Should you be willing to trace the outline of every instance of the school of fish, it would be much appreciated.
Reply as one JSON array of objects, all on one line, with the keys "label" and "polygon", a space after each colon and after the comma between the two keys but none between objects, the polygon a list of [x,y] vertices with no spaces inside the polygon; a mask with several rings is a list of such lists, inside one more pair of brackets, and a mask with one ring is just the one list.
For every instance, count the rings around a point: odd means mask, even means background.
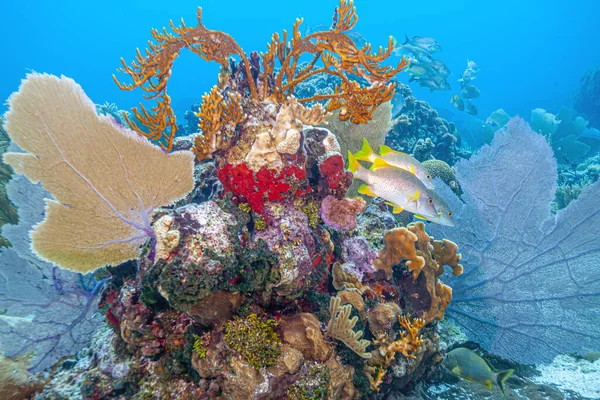
[{"label": "school of fish", "polygon": [[478,115],[478,110],[471,100],[480,97],[480,91],[476,86],[471,83],[476,78],[480,68],[473,60],[467,60],[467,66],[460,79],[458,79],[461,85],[461,95],[456,94],[451,98],[451,102],[457,110],[465,112],[470,115]]},{"label": "school of fish", "polygon": [[[363,138],[363,145],[360,151],[354,154],[348,152],[348,169],[353,173],[354,177],[364,182],[359,188],[359,193],[364,195],[382,197],[392,208],[392,213],[398,213],[404,211],[412,212],[417,218],[448,226],[454,226],[452,212],[443,198],[435,193],[433,180],[423,165],[411,155],[393,150],[387,146],[381,146],[378,155],[374,152],[367,140]],[[358,161],[364,161],[372,163],[369,169],[362,166]]]}]

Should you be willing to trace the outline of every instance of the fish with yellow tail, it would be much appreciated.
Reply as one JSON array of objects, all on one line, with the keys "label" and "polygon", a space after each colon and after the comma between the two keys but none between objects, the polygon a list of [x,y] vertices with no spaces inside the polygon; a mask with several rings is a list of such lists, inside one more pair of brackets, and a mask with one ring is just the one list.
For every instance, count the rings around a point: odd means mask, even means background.
[{"label": "fish with yellow tail", "polygon": [[388,165],[405,170],[415,175],[418,179],[422,181],[426,188],[433,189],[434,187],[431,176],[421,163],[413,157],[405,153],[396,151],[387,146],[380,146],[380,155],[376,154],[371,147],[366,138],[364,138],[361,150],[353,155],[356,160],[376,163],[378,159],[382,160]]},{"label": "fish with yellow tail", "polygon": [[496,373],[488,362],[473,351],[466,348],[456,348],[447,354],[443,364],[447,368],[455,375],[469,382],[476,382],[481,384],[491,391],[495,383],[500,388],[503,394],[505,394],[504,383],[513,373],[514,369],[497,372]]},{"label": "fish with yellow tail", "polygon": [[393,206],[393,213],[398,213],[404,210],[420,215],[427,219],[431,218],[435,218],[439,215],[433,204],[433,200],[428,190],[423,183],[412,173],[402,169],[386,164],[383,160],[379,159],[375,161],[370,169],[366,169],[357,161],[353,155],[349,151],[348,156],[349,171],[358,179],[366,183],[359,187],[358,193],[370,196],[377,196],[383,198],[387,204]]}]

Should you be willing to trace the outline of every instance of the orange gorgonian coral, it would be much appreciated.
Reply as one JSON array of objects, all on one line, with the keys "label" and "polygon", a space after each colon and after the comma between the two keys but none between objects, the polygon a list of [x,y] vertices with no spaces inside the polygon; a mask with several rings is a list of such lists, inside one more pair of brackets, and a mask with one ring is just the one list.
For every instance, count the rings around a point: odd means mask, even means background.
[{"label": "orange gorgonian coral", "polygon": [[[130,90],[140,87],[147,92],[146,99],[158,99],[157,104],[149,113],[143,105],[133,109],[134,116],[147,128],[142,129],[128,117],[127,121],[132,129],[158,143],[170,152],[176,129],[176,120],[167,91],[167,84],[171,74],[171,68],[181,49],[186,48],[199,55],[205,60],[219,63],[231,79],[226,89],[219,86],[222,91],[241,90],[243,96],[256,101],[270,100],[279,104],[287,104],[298,84],[316,75],[327,74],[336,77],[339,82],[331,94],[317,95],[298,100],[302,102],[324,102],[327,111],[340,110],[340,119],[364,124],[372,118],[373,111],[382,103],[392,98],[396,86],[390,79],[408,64],[404,58],[396,66],[382,65],[383,61],[389,58],[393,49],[393,41],[390,37],[387,47],[374,51],[369,43],[359,49],[348,34],[358,20],[352,0],[341,0],[330,30],[315,32],[303,37],[300,32],[301,19],[297,19],[293,27],[293,35],[289,43],[286,30],[281,37],[277,32],[273,35],[266,53],[252,53],[249,58],[235,41],[226,33],[206,29],[202,23],[202,10],[198,9],[198,25],[192,28],[186,26],[183,20],[178,28],[170,21],[171,33],[165,27],[162,32],[152,29],[152,36],[156,43],[151,42],[144,56],[138,49],[136,58],[129,67],[122,59],[123,67],[119,70],[128,74],[134,80],[130,85],[122,84],[114,77],[116,83],[124,90]],[[207,143],[215,144],[217,132],[224,126],[235,126],[243,113],[221,113],[217,121],[202,121],[207,118],[214,118],[218,113],[213,112],[207,117],[203,106],[199,113],[201,120],[200,126],[210,124],[211,132],[204,132],[196,151],[202,159],[207,156]],[[298,65],[301,57],[307,54],[313,54],[311,62],[302,69]],[[240,60],[238,71],[232,71],[231,56],[237,56]],[[368,85],[362,85],[355,79],[349,78],[350,74],[366,80]],[[238,99],[229,98],[228,105],[237,109]],[[243,75],[243,86],[235,83],[233,77]],[[211,92],[203,101],[214,99],[216,94]],[[280,67],[276,73],[276,61]]]}]

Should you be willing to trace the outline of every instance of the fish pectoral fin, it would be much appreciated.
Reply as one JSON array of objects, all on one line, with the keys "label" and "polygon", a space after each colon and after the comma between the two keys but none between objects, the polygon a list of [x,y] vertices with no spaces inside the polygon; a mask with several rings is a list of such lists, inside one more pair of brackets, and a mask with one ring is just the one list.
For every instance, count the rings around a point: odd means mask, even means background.
[{"label": "fish pectoral fin", "polygon": [[456,366],[451,369],[451,371],[452,373],[458,376],[462,375],[461,374],[461,370],[459,366]]},{"label": "fish pectoral fin", "polygon": [[381,158],[375,158],[370,168],[371,171],[375,171],[381,168],[393,168],[395,167],[391,165]]},{"label": "fish pectoral fin", "polygon": [[392,207],[392,213],[395,214],[402,213],[400,212],[404,211],[404,208],[397,205],[391,202],[386,202],[384,203]]},{"label": "fish pectoral fin", "polygon": [[428,220],[430,219],[426,217],[418,214],[414,214],[414,217],[418,219],[427,220]]},{"label": "fish pectoral fin", "polygon": [[484,384],[484,385],[487,389],[492,390],[492,386],[493,384],[491,380],[486,380]]},{"label": "fish pectoral fin", "polygon": [[417,189],[412,197],[408,197],[407,200],[409,202],[414,202],[416,203],[420,196],[420,191],[418,190]]},{"label": "fish pectoral fin", "polygon": [[358,189],[358,193],[369,196],[373,197],[377,196],[374,192],[369,186],[365,184],[361,184],[359,188]]}]

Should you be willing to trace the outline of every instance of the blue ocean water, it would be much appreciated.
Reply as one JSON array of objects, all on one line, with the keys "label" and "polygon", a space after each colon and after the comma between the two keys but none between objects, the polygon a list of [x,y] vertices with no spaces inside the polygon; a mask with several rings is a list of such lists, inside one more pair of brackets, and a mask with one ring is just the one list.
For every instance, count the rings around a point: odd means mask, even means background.
[{"label": "blue ocean water", "polygon": [[[385,45],[390,34],[402,42],[405,34],[434,37],[441,44],[443,51],[435,56],[447,64],[452,74],[449,79],[454,90],[434,93],[411,84],[417,98],[428,101],[438,110],[451,110],[450,97],[461,90],[457,81],[470,58],[482,68],[476,82],[482,94],[476,102],[480,118],[485,119],[494,109],[503,108],[510,114],[528,117],[531,109],[540,107],[556,113],[561,105],[570,105],[580,78],[584,72],[600,64],[600,31],[597,27],[600,3],[592,0],[562,1],[519,1],[436,0],[425,2],[370,1],[356,0],[359,22],[355,30],[375,45]],[[198,6],[203,6],[205,24],[208,28],[222,30],[232,35],[246,51],[264,51],[272,33],[286,29],[290,31],[295,18],[302,17],[306,25],[329,25],[336,1],[307,0],[300,2],[256,1],[252,2],[238,1],[127,1],[108,0],[101,2],[4,0],[3,5],[3,21],[0,25],[5,55],[1,64],[0,98],[6,99],[29,70],[68,75],[79,82],[95,103],[114,102],[123,110],[135,106],[142,97],[138,92],[120,92],[110,77],[120,65],[119,59],[132,60],[136,47],[145,48],[151,28],[162,28],[171,19],[178,23],[182,16],[190,27],[196,24],[195,13]],[[214,84],[219,67],[185,51],[176,62],[169,89],[175,111],[179,117]],[[457,119],[468,118],[465,114],[455,113]],[[406,73],[399,78],[406,81]]]}]

